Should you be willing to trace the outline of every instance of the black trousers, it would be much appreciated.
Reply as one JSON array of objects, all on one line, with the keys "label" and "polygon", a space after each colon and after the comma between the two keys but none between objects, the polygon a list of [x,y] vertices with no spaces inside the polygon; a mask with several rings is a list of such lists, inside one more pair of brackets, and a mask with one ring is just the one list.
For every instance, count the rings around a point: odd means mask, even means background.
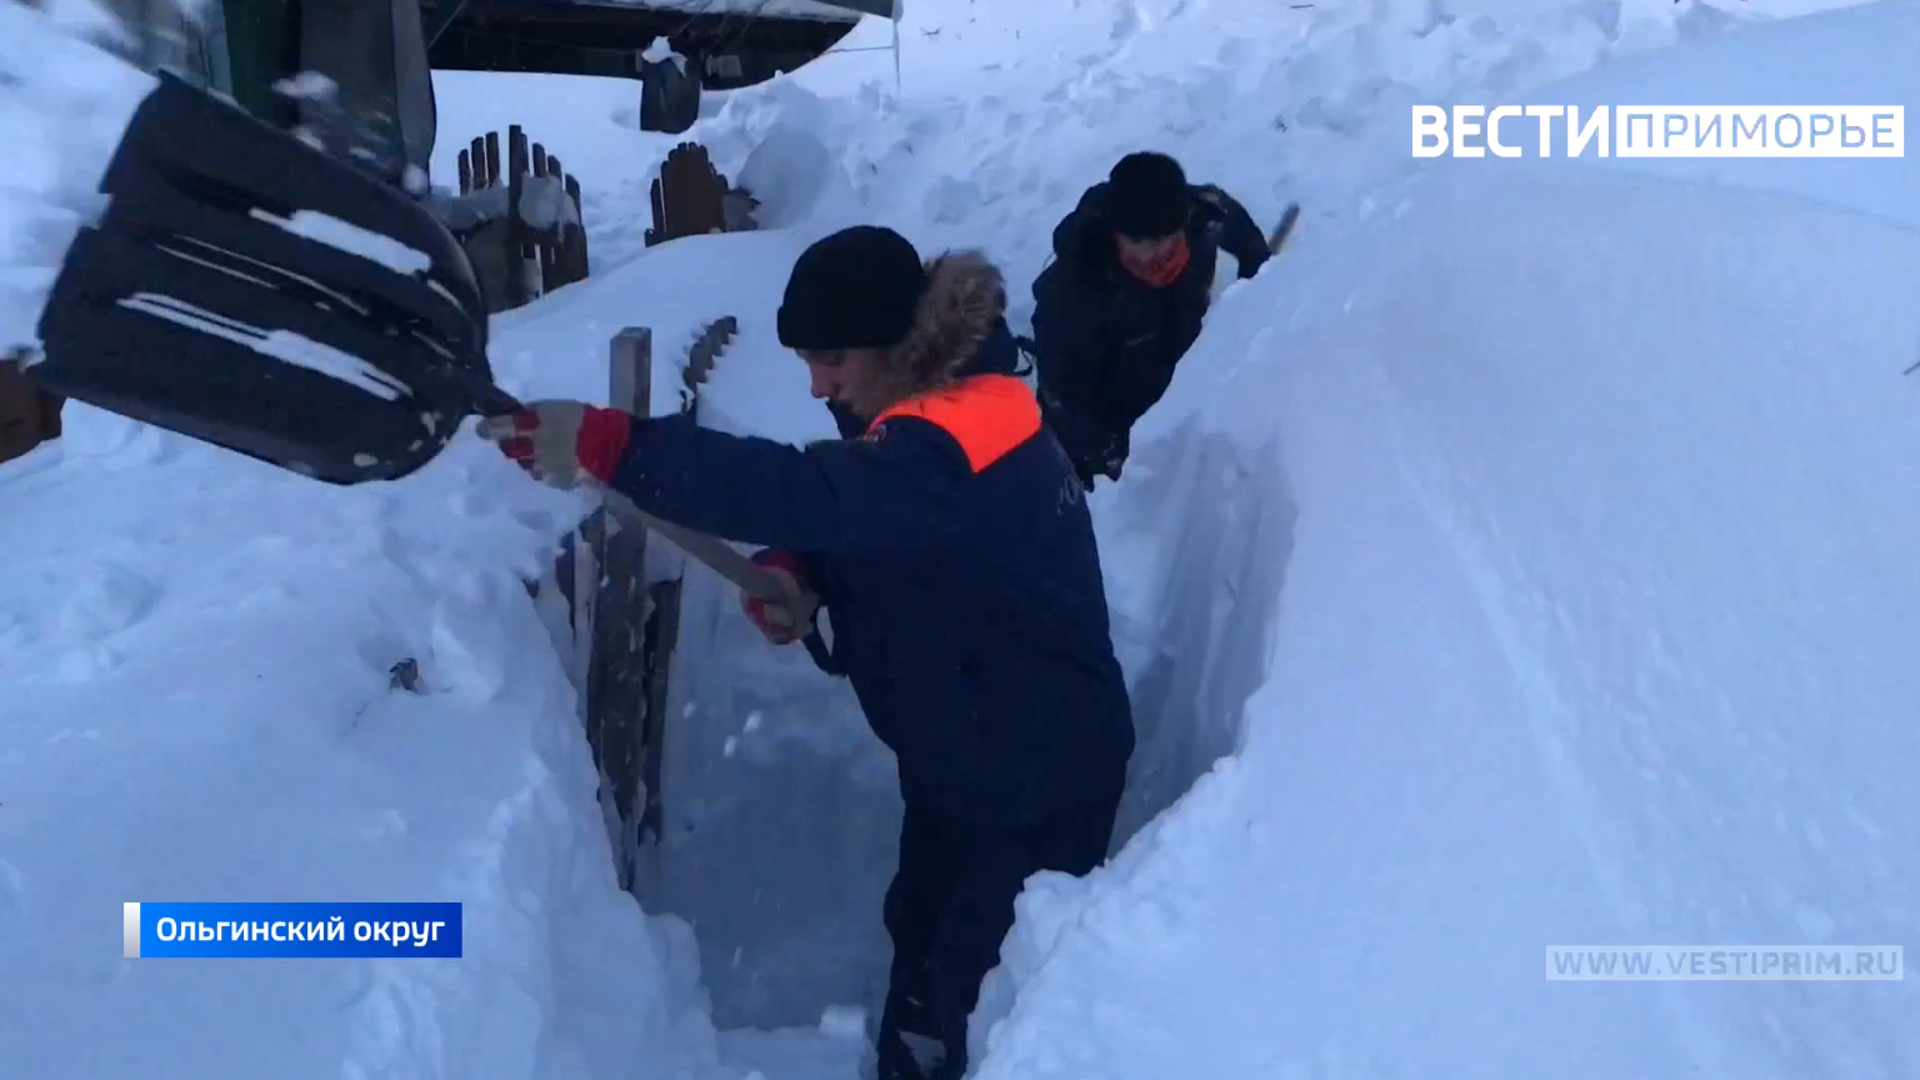
[{"label": "black trousers", "polygon": [[[1015,830],[945,819],[908,796],[900,840],[898,869],[885,898],[884,923],[894,946],[890,982],[876,1046],[880,1080],[957,1080],[965,1073],[967,1021],[977,1002],[981,981],[999,962],[1000,947],[1014,921],[1014,903],[1028,877],[1044,869],[1084,876],[1103,861],[1112,835],[1119,798],[1117,791],[1112,798],[1038,825]],[[902,1036],[917,1036],[941,1045],[945,1054],[936,1069],[922,1073]]]}]

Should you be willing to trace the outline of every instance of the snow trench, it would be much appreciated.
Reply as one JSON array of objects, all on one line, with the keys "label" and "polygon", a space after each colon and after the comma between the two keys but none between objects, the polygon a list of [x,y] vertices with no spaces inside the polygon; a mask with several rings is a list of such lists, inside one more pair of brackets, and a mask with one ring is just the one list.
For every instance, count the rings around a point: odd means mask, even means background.
[{"label": "snow trench", "polygon": [[[663,796],[667,810],[663,837],[642,850],[637,894],[648,911],[686,918],[694,930],[717,1028],[780,1028],[815,1024],[834,1005],[879,1006],[889,950],[879,908],[894,865],[900,809],[892,755],[872,736],[847,684],[820,675],[800,650],[769,648],[737,612],[737,589],[699,566],[689,566],[684,580],[680,637],[672,677]],[[1294,519],[1277,438],[1251,446],[1190,424],[1141,445],[1127,472],[1125,497],[1103,482],[1094,499],[1117,647],[1130,681],[1138,742],[1112,848],[1116,851],[1242,742],[1245,702],[1265,678]],[[728,357],[730,366],[755,362],[750,355]]]},{"label": "snow trench", "polygon": [[[738,589],[697,563],[684,565],[680,631],[672,666],[662,778],[663,832],[637,852],[634,892],[647,914],[682,920],[689,926],[714,1024],[722,1031],[811,1027],[836,1005],[878,1010],[890,948],[881,925],[880,905],[895,863],[900,807],[893,757],[871,733],[848,684],[820,674],[801,649],[769,647],[738,612]],[[1226,435],[1178,405],[1182,381],[1207,381],[1222,339],[1213,333],[1170,393],[1170,414],[1186,421],[1142,424],[1121,486],[1103,482],[1092,496],[1117,650],[1129,678],[1138,740],[1113,845],[1114,852],[1241,744],[1246,700],[1265,679],[1295,521],[1279,431]],[[768,231],[682,240],[504,320],[498,346],[503,386],[603,398],[605,340],[623,324],[653,327],[657,389],[679,385],[669,359],[706,319],[734,314],[740,329],[700,396],[703,425],[798,443],[834,433],[826,410],[808,397],[803,368],[778,344],[772,323],[788,268],[805,237]],[[550,368],[546,358],[572,354],[593,361]],[[674,394],[655,393],[656,412],[678,407]],[[659,540],[649,545],[650,560],[672,548]],[[1221,306],[1245,290],[1230,286]]]},{"label": "snow trench", "polygon": [[1279,438],[1250,446],[1189,419],[1169,433],[1139,446],[1125,470],[1126,493],[1102,491],[1099,526],[1115,624],[1116,645],[1128,671],[1138,742],[1116,832],[1116,848],[1178,799],[1223,756],[1239,751],[1244,734],[1246,702],[1264,681],[1297,519]]}]

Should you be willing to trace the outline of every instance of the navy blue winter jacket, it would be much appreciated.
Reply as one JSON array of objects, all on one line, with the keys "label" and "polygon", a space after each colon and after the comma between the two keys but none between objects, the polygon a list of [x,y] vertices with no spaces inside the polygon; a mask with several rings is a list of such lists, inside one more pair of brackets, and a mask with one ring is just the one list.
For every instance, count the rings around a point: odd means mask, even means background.
[{"label": "navy blue winter jacket", "polygon": [[1245,209],[1217,186],[1192,186],[1187,234],[1191,261],[1173,284],[1154,289],[1121,266],[1106,209],[1108,185],[1103,182],[1087,190],[1074,210],[1057,224],[1053,236],[1055,258],[1032,283],[1035,306],[1032,322],[1040,390],[1050,426],[1085,474],[1164,395],[1179,361],[1200,333],[1221,249],[1236,257],[1241,278],[1252,277],[1269,256],[1264,235]]},{"label": "navy blue winter jacket", "polygon": [[912,392],[859,438],[805,447],[702,429],[681,416],[637,421],[612,485],[650,513],[697,530],[794,554],[828,614],[836,665],[848,677],[874,731],[897,755],[904,790],[945,817],[1015,827],[1077,812],[1118,795],[1135,742],[1128,693],[1112,645],[1100,563],[1085,495],[1025,384],[1003,373],[958,374],[997,360],[978,356],[983,343],[1003,333],[1004,288],[997,270],[977,255],[951,253],[929,266],[931,281],[913,337],[889,356]]}]

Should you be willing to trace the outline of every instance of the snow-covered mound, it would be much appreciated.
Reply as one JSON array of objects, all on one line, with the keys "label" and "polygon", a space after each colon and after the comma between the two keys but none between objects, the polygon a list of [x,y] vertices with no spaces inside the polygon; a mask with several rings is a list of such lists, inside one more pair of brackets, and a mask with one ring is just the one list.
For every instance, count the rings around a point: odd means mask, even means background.
[{"label": "snow-covered mound", "polygon": [[[1376,191],[1370,220],[1309,235],[1267,276],[1223,302],[1162,406],[1134,434],[1139,463],[1105,506],[1110,529],[1179,520],[1185,541],[1157,546],[1161,649],[1195,695],[1192,716],[1212,719],[1215,680],[1261,682],[1247,708],[1244,746],[1091,881],[1033,888],[982,1022],[1012,1012],[986,1037],[982,1080],[1048,1076],[1905,1077],[1920,1063],[1912,982],[1587,985],[1544,981],[1546,947],[1589,944],[1913,945],[1920,876],[1902,825],[1920,810],[1906,779],[1920,762],[1910,725],[1920,685],[1909,629],[1920,616],[1917,389],[1899,374],[1920,355],[1911,291],[1920,269],[1920,232],[1852,209],[1920,199],[1910,163],[1670,163],[1653,179],[1609,164],[1445,161],[1413,181]],[[1603,100],[1629,80],[1662,102],[1750,100],[1722,71],[1773,72],[1759,99],[1920,105],[1920,82],[1899,58],[1920,24],[1920,5],[1898,2],[1745,33],[1541,90],[1529,101]],[[1846,51],[1842,83],[1792,60],[1802,47]],[[1221,631],[1276,600],[1271,637]]]},{"label": "snow-covered mound", "polygon": [[154,83],[147,75],[113,61],[81,37],[107,31],[103,14],[91,5],[62,2],[43,15],[19,4],[0,9],[0,133],[7,137],[9,150],[0,173],[0,341],[8,345],[32,339],[41,301],[80,222],[96,211],[98,182],[109,157],[140,98]]},{"label": "snow-covered mound", "polygon": [[[447,1077],[739,1077],[719,1061],[685,924],[647,917],[616,886],[574,693],[522,579],[542,576],[556,536],[581,513],[579,501],[532,486],[490,449],[468,439],[404,484],[331,488],[71,402],[64,438],[0,467],[0,979],[0,1071],[10,1078]],[[8,274],[0,324],[10,343],[31,334],[35,304],[147,79],[53,29],[46,14],[0,6],[0,130],[10,137],[0,228]],[[113,940],[119,903],[164,900],[437,900],[465,903],[465,958],[421,961],[123,961]],[[392,687],[392,670],[412,660],[418,691]]]},{"label": "snow-covered mound", "polygon": [[[1677,55],[1657,53],[1626,58],[1525,97],[1543,103],[1574,105],[1589,113],[1597,105],[1712,105],[1733,102],[1752,105],[1853,104],[1910,106],[1920,95],[1920,67],[1902,61],[1912,42],[1920,42],[1920,8],[1910,3],[1881,3],[1818,16],[1752,26],[1738,33],[1705,37]],[[1920,226],[1920,155],[1897,158],[1581,158],[1587,165],[1787,194]]]}]

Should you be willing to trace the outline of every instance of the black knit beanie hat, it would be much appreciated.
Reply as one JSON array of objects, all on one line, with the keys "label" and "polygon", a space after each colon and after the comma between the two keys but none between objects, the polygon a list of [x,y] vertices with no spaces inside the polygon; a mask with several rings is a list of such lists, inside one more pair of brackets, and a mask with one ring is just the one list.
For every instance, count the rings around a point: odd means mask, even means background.
[{"label": "black knit beanie hat", "polygon": [[926,272],[912,243],[890,228],[857,225],[826,237],[809,246],[794,264],[777,317],[778,339],[788,349],[824,351],[861,348],[890,348],[905,340],[913,325],[919,300],[926,286]]},{"label": "black knit beanie hat", "polygon": [[1187,223],[1189,204],[1187,180],[1179,163],[1165,154],[1143,151],[1124,156],[1110,171],[1108,214],[1110,225],[1120,235],[1137,239],[1160,239],[1180,231]]}]

